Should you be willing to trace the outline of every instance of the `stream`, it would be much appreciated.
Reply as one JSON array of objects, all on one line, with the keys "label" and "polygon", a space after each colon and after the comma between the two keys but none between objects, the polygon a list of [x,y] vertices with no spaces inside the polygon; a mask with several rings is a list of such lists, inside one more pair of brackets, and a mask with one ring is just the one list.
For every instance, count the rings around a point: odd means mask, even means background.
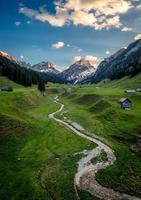
[{"label": "stream", "polygon": [[[74,181],[75,186],[82,190],[88,191],[90,193],[94,196],[99,197],[97,198],[108,200],[118,199],[137,200],[141,200],[141,198],[122,193],[114,191],[113,189],[104,187],[97,182],[96,178],[96,174],[99,170],[104,169],[114,164],[116,160],[116,157],[112,148],[107,145],[101,141],[96,138],[98,137],[93,134],[93,137],[87,135],[88,133],[85,129],[75,122],[69,121],[71,120],[66,120],[58,119],[55,115],[63,111],[64,106],[63,104],[59,102],[58,96],[54,97],[54,102],[60,104],[60,108],[56,111],[50,114],[49,113],[49,118],[53,119],[54,120],[60,124],[62,124],[70,129],[76,134],[88,140],[97,144],[97,147],[91,150],[89,150],[84,153],[83,152],[83,157],[79,160],[78,164],[77,173],[75,174]],[[107,157],[106,161],[97,162],[94,164],[90,161],[93,159],[99,156],[103,151],[106,153]]]}]

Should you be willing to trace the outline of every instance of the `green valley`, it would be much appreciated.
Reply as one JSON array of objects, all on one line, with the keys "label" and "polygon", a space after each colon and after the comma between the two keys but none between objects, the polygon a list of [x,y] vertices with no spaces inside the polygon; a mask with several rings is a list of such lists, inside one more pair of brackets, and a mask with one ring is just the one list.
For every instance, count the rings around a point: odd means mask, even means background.
[{"label": "green valley", "polygon": [[[54,199],[58,200],[77,199],[77,195],[74,189],[74,177],[77,170],[77,163],[82,156],[80,152],[84,150],[90,150],[96,147],[95,144],[75,134],[70,130],[58,123],[48,118],[49,114],[59,109],[59,105],[53,101],[54,96],[59,96],[60,101],[65,105],[62,113],[58,113],[57,117],[61,119],[69,119],[79,124],[85,128],[92,137],[94,133],[102,141],[110,146],[115,152],[117,159],[114,165],[100,171],[96,174],[96,178],[99,183],[105,187],[112,188],[117,191],[140,197],[141,197],[141,150],[133,151],[131,147],[138,142],[141,136],[141,93],[130,95],[124,94],[125,89],[136,88],[140,86],[140,75],[130,79],[128,77],[115,81],[102,82],[96,85],[86,85],[78,86],[54,84],[49,83],[46,89],[45,96],[40,95],[35,86],[29,88],[25,88],[10,81],[4,77],[0,77],[0,83],[4,85],[8,84],[13,86],[14,92],[0,92],[0,117],[1,125],[0,156],[1,180],[0,195],[2,200],[11,199],[17,200],[34,199],[40,200],[45,199],[49,200]],[[132,110],[121,110],[118,100],[124,96],[128,96],[134,105]],[[80,198],[85,200],[98,199],[87,192],[78,189],[78,194]],[[93,159],[93,163],[106,159],[104,153],[99,157]]]}]

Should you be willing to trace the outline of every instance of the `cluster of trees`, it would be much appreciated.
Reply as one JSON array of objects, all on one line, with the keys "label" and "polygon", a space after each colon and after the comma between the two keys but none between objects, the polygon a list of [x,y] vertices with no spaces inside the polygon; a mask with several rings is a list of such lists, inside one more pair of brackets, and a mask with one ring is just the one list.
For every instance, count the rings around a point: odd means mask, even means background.
[{"label": "cluster of trees", "polygon": [[40,79],[38,83],[38,89],[43,95],[44,97],[45,87],[45,83],[43,79]]},{"label": "cluster of trees", "polygon": [[9,78],[11,80],[26,87],[31,86],[33,85],[31,84],[38,84],[39,78],[39,77],[38,73],[30,69],[27,69],[18,65],[18,64],[7,59],[3,57],[0,57],[0,76],[5,76]]},{"label": "cluster of trees", "polygon": [[66,81],[60,77],[55,74],[48,74],[42,73],[35,71],[30,68],[21,67],[20,65],[15,62],[8,59],[2,56],[0,56],[0,76],[5,76],[9,78],[11,80],[17,83],[18,84],[22,85],[26,87],[29,87],[33,85],[31,84],[36,84],[38,85],[38,89],[42,92],[46,91],[45,90],[45,85],[47,82],[62,83],[66,83]]}]

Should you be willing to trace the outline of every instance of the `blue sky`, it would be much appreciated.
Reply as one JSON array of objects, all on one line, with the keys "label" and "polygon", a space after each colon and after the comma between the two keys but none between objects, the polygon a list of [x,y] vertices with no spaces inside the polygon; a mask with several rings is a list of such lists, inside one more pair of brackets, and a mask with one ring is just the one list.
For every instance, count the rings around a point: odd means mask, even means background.
[{"label": "blue sky", "polygon": [[1,0],[0,13],[0,50],[5,51],[18,59],[22,58],[24,60],[33,64],[43,61],[50,61],[61,67],[67,67],[75,60],[79,59],[81,57],[79,56],[88,58],[95,64],[99,62],[99,60],[110,55],[119,49],[126,46],[134,40],[135,36],[141,34],[141,0],[79,0],[54,1],[48,0]]}]

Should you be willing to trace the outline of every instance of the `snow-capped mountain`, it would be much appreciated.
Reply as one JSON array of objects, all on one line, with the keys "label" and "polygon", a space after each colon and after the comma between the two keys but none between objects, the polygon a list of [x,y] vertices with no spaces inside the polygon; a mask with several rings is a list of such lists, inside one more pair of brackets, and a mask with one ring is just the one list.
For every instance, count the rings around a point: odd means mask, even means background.
[{"label": "snow-capped mountain", "polygon": [[26,63],[26,62],[21,60],[19,61],[18,62],[18,63],[20,66],[28,69],[32,67],[30,63]]},{"label": "snow-capped mountain", "polygon": [[84,59],[82,59],[78,61],[73,64],[67,69],[65,70],[61,73],[60,74],[62,77],[68,80],[73,82],[74,83],[80,82],[82,80],[87,76],[90,74],[95,72],[96,70],[96,68],[92,65],[91,65],[89,61]]},{"label": "snow-capped mountain", "polygon": [[[45,81],[49,82],[58,83],[66,83],[68,82],[57,74],[55,73],[40,73],[40,71],[34,70],[33,69],[30,65],[24,62],[21,62],[17,60],[10,55],[4,52],[0,51],[0,76],[5,76],[9,78],[11,80],[19,84],[26,86],[28,85],[29,87],[32,83],[31,82],[33,81],[33,84],[37,84],[37,79],[42,77]],[[29,70],[29,74],[28,72]]]},{"label": "snow-capped mountain", "polygon": [[8,65],[10,66],[17,65],[17,67],[23,67],[27,69],[31,69],[36,71],[45,73],[50,76],[52,77],[56,76],[61,79],[68,81],[75,84],[78,83],[96,83],[102,80],[107,79],[117,79],[128,75],[133,76],[138,73],[141,72],[141,39],[138,40],[130,44],[127,48],[123,48],[118,51],[114,54],[109,57],[104,59],[98,66],[98,67],[95,65],[93,66],[88,59],[81,59],[73,64],[68,68],[61,72],[56,68],[58,67],[50,62],[41,62],[37,64],[32,66],[28,63],[21,61],[16,60],[15,58],[5,52],[1,51],[0,52],[0,61],[2,66],[6,66]]},{"label": "snow-capped mountain", "polygon": [[48,62],[43,62],[45,61],[41,62],[32,66],[33,69],[37,71],[47,73],[51,73],[58,74],[59,72],[60,71],[56,69],[54,64],[51,64],[53,63],[46,61]]},{"label": "snow-capped mountain", "polygon": [[141,39],[138,40],[130,44],[127,48],[123,48],[121,49],[111,56],[103,60],[99,65],[94,75],[90,76],[82,82],[85,83],[96,83],[104,79],[118,79],[122,77],[130,75],[131,76],[133,76],[140,72],[141,72]]}]

